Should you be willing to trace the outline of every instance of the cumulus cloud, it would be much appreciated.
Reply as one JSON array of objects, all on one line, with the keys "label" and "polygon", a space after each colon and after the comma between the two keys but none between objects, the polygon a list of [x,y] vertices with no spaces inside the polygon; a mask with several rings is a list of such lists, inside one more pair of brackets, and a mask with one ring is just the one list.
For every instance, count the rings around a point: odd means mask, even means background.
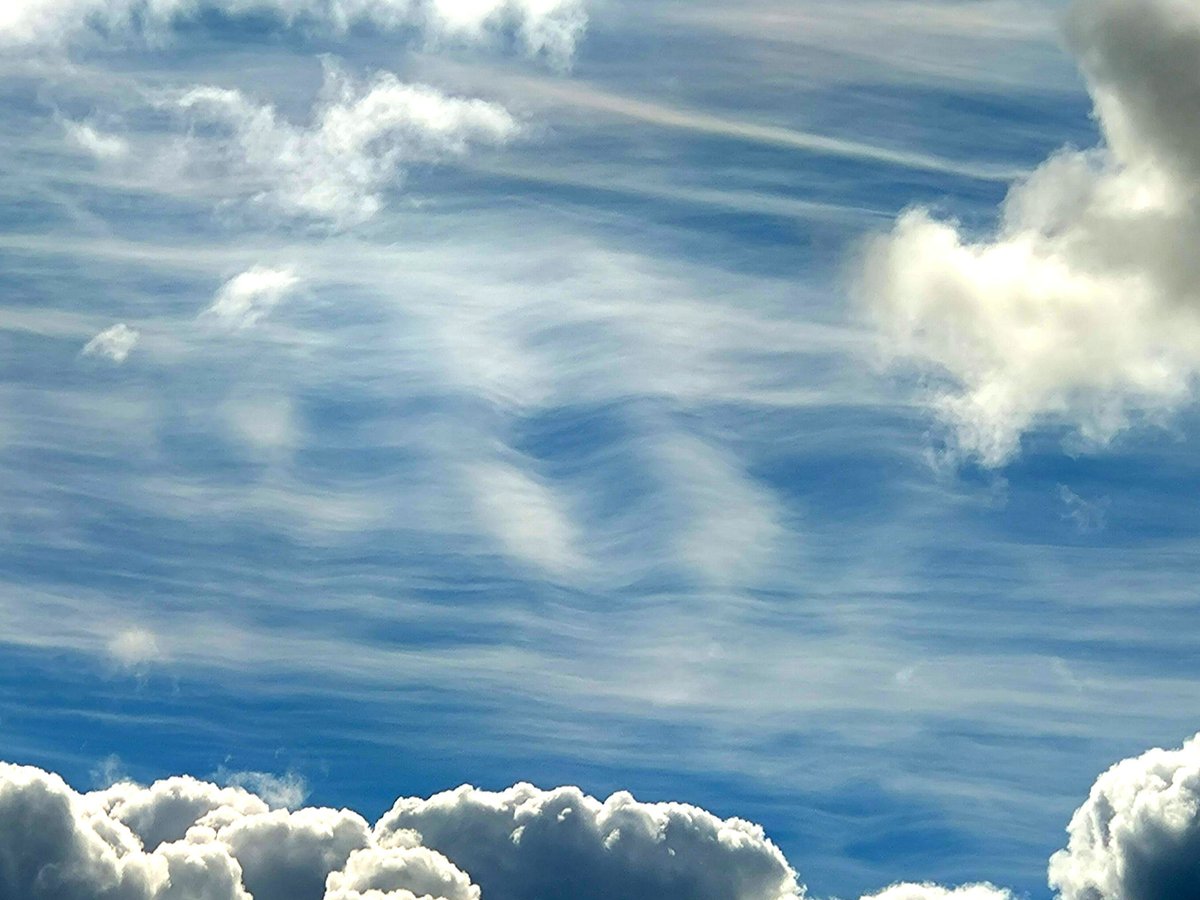
[{"label": "cumulus cloud", "polygon": [[504,34],[514,34],[527,54],[544,57],[558,66],[568,63],[587,22],[581,0],[353,0],[8,0],[0,6],[0,43],[21,44],[61,43],[86,33],[90,28],[112,35],[140,33],[158,42],[168,37],[171,26],[212,11],[232,16],[267,15],[276,17],[281,25],[319,26],[334,33],[343,33],[356,24],[367,23],[384,30],[419,29],[432,39],[476,42],[493,40]]},{"label": "cumulus cloud", "polygon": [[498,794],[465,787],[427,799],[401,799],[379,822],[375,831],[382,844],[419,834],[422,844],[441,853],[470,874],[488,900],[528,900],[570,897],[574,900],[661,900],[791,900],[803,895],[795,875],[780,851],[767,840],[761,828],[738,819],[722,820],[701,809],[680,804],[642,804],[626,793],[617,793],[602,802],[570,787],[547,792],[528,785],[519,785]]},{"label": "cumulus cloud", "polygon": [[698,808],[676,804],[641,804],[625,793],[601,802],[572,787],[547,792],[522,784],[499,794],[466,787],[425,800],[400,800],[374,828],[353,811],[317,808],[273,810],[264,799],[240,787],[222,787],[187,777],[170,778],[145,787],[126,782],[92,793],[76,793],[57,776],[35,768],[0,764],[0,897],[28,900],[482,900],[550,900],[554,898],[648,900],[797,900],[803,893],[783,856],[758,827],[736,819],[722,820]]},{"label": "cumulus cloud", "polygon": [[987,883],[983,883],[952,888],[948,888],[933,884],[904,883],[894,885],[878,893],[867,896],[862,900],[1014,900],[1011,892]]},{"label": "cumulus cloud", "polygon": [[[354,811],[323,808],[283,809],[241,786],[220,786],[181,775],[144,787],[126,781],[92,793],[77,793],[53,773],[0,762],[0,897],[27,900],[486,900],[803,900],[805,892],[792,867],[759,826],[677,803],[640,803],[624,792],[600,801],[571,786],[545,791],[524,783],[497,793],[466,786],[428,798],[402,798],[373,826]],[[1200,893],[1200,739],[1199,735],[1177,750],[1152,750],[1102,773],[1068,826],[1068,845],[1050,858],[1048,879],[1060,900],[1183,900]],[[1011,891],[985,882],[949,888],[928,882],[894,884],[861,900],[1015,900]]]},{"label": "cumulus cloud", "polygon": [[429,86],[402,83],[391,73],[381,73],[368,83],[359,83],[327,63],[325,84],[308,125],[296,125],[282,118],[272,106],[257,103],[238,91],[208,86],[193,88],[173,100],[192,122],[218,131],[217,138],[193,138],[192,164],[195,170],[215,178],[226,177],[249,186],[248,200],[286,215],[321,220],[339,227],[366,221],[381,208],[384,188],[402,178],[406,164],[434,162],[463,155],[472,145],[499,145],[515,137],[520,125],[502,106],[482,100],[451,97]]},{"label": "cumulus cloud", "polygon": [[1050,859],[1050,882],[1064,900],[1180,900],[1200,894],[1200,736],[1176,750],[1155,750],[1117,764],[1096,781],[1086,802],[1076,811],[1068,828],[1069,844]]},{"label": "cumulus cloud", "polygon": [[118,323],[94,336],[84,347],[82,353],[89,356],[102,356],[117,364],[124,363],[141,336],[139,332],[123,323]]},{"label": "cumulus cloud", "polygon": [[949,428],[957,451],[995,467],[1016,454],[1023,432],[1047,424],[1070,426],[1086,443],[1101,444],[1135,421],[1155,421],[1192,399],[1200,366],[1200,260],[1194,251],[1200,229],[1200,5],[1182,0],[1075,0],[1068,18],[1069,41],[1090,87],[1105,143],[1090,151],[1062,150],[1011,190],[1002,207],[996,234],[978,237],[920,207],[905,212],[891,233],[873,240],[866,250],[860,288],[890,353],[927,374],[930,404]]},{"label": "cumulus cloud", "polygon": [[205,311],[205,315],[213,318],[230,327],[245,328],[255,325],[287,296],[299,282],[298,276],[291,269],[256,266],[228,280],[218,291],[213,302]]}]

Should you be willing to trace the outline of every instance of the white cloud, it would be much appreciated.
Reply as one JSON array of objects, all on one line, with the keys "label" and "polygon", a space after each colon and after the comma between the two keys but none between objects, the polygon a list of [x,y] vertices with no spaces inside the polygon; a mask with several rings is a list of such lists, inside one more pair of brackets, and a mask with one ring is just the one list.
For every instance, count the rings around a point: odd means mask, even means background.
[{"label": "white cloud", "polygon": [[278,269],[261,266],[256,266],[228,280],[218,291],[211,306],[204,313],[231,327],[246,328],[254,325],[291,293],[300,280],[293,270],[285,268]]},{"label": "white cloud", "polygon": [[139,332],[123,323],[118,323],[101,332],[88,341],[82,351],[84,355],[94,355],[106,357],[115,363],[119,364],[125,361],[140,338]]},{"label": "white cloud", "polygon": [[324,900],[419,900],[426,897],[435,897],[444,900],[480,900],[480,890],[463,872],[448,864],[443,856],[421,847],[407,848],[373,848],[358,850],[351,855],[342,870],[329,875]]},{"label": "white cloud", "polygon": [[127,141],[118,136],[102,132],[87,123],[65,121],[64,126],[67,136],[76,146],[100,160],[116,160],[127,157],[130,149]]},{"label": "white cloud", "polygon": [[6,0],[0,7],[0,42],[20,44],[59,43],[85,34],[88,25],[98,25],[110,33],[141,33],[155,40],[163,40],[177,21],[193,19],[209,9],[233,16],[255,14],[275,15],[282,25],[318,25],[339,35],[357,23],[368,23],[386,30],[418,27],[433,39],[460,41],[490,41],[507,32],[513,32],[526,52],[562,66],[569,61],[587,23],[581,0],[151,0]]},{"label": "white cloud", "polygon": [[1117,764],[1097,780],[1086,802],[1075,813],[1068,828],[1069,844],[1050,859],[1050,882],[1064,900],[1183,900],[1200,892],[1200,736],[1176,750],[1152,750],[1143,755]]},{"label": "white cloud", "polygon": [[952,431],[958,451],[995,467],[1017,452],[1022,433],[1044,424],[1067,424],[1089,443],[1102,443],[1137,420],[1157,419],[1192,399],[1200,364],[1200,269],[1194,249],[1200,234],[1200,34],[1200,6],[1175,0],[1076,0],[1069,16],[1070,39],[1092,92],[1105,143],[1093,152],[1062,151],[1009,192],[996,235],[981,240],[917,207],[902,216],[891,233],[869,244],[860,287],[892,356],[912,363],[931,377],[930,404]]},{"label": "white cloud", "polygon": [[894,885],[878,893],[870,895],[862,900],[1014,900],[1013,895],[1010,891],[985,883],[949,888],[927,883],[918,884],[910,883],[903,883]]},{"label": "white cloud", "polygon": [[381,208],[384,188],[402,177],[406,164],[432,162],[463,155],[474,144],[500,145],[518,134],[519,124],[503,107],[482,100],[451,97],[429,86],[401,83],[392,73],[382,73],[363,85],[327,64],[325,85],[309,125],[299,126],[280,118],[273,106],[257,104],[236,90],[205,86],[188,90],[173,101],[194,122],[217,127],[222,136],[212,139],[193,138],[191,166],[216,178],[233,178],[250,186],[245,198],[286,215],[322,220],[336,226],[349,226],[370,218]]},{"label": "white cloud", "polygon": [[477,464],[468,471],[468,480],[475,499],[477,512],[483,525],[513,557],[559,576],[576,573],[586,564],[578,548],[578,534],[567,505],[553,486],[538,477],[512,465],[498,462]]},{"label": "white cloud", "polygon": [[[678,803],[640,803],[624,792],[600,801],[571,786],[545,792],[525,783],[498,793],[466,786],[427,798],[401,798],[373,827],[354,811],[323,808],[271,809],[263,799],[239,787],[221,787],[184,776],[162,780],[146,788],[126,781],[93,793],[76,793],[55,774],[0,762],[0,896],[39,900],[390,900],[548,900],[569,895],[575,900],[801,900],[806,895],[789,863],[758,826]],[[1049,860],[1049,880],[1061,900],[1186,900],[1200,890],[1200,740],[1199,736],[1177,750],[1152,750],[1101,775],[1068,826],[1068,845]],[[1011,891],[982,882],[951,888],[929,883],[896,884],[861,900],[1014,900]]]},{"label": "white cloud", "polygon": [[155,635],[151,631],[141,628],[132,628],[120,632],[111,639],[108,645],[108,651],[111,658],[121,666],[128,669],[136,669],[159,660],[162,655]]},{"label": "white cloud", "polygon": [[1101,531],[1105,528],[1107,511],[1112,502],[1106,497],[1088,501],[1064,485],[1058,485],[1058,495],[1066,509],[1062,518],[1072,521],[1080,533],[1091,533]]},{"label": "white cloud", "polygon": [[678,495],[680,533],[674,549],[689,571],[698,573],[711,583],[726,585],[751,583],[761,574],[783,532],[779,522],[777,504],[770,491],[758,485],[741,470],[738,461],[700,440],[679,434],[668,437],[656,443],[656,454],[668,474],[667,482]]},{"label": "white cloud", "polygon": [[218,773],[227,786],[243,788],[260,797],[272,808],[293,808],[301,805],[308,795],[308,787],[304,778],[294,773],[289,773],[281,776],[266,772],[252,771],[224,772]]},{"label": "white cloud", "polygon": [[528,785],[519,785],[498,794],[465,787],[427,799],[400,800],[375,828],[381,843],[416,832],[424,845],[443,853],[470,874],[489,900],[530,900],[541,897],[570,895],[575,900],[600,900],[619,896],[631,900],[788,900],[802,896],[794,872],[758,826],[737,819],[722,820],[701,809],[680,804],[642,804],[625,793],[617,793],[602,802],[570,787],[546,792]]},{"label": "white cloud", "polygon": [[268,456],[280,453],[295,445],[298,438],[298,429],[292,402],[286,397],[252,394],[248,396],[238,396],[226,403],[224,410],[228,424],[234,436],[255,450]]},{"label": "white cloud", "polygon": [[427,800],[402,800],[373,828],[353,811],[317,808],[271,811],[261,799],[239,788],[222,788],[186,777],[171,778],[143,788],[128,782],[86,795],[73,791],[59,777],[34,768],[0,764],[0,896],[40,900],[411,900],[537,900],[563,896],[566,887],[575,900],[621,897],[630,900],[797,900],[803,893],[783,856],[758,827],[736,819],[721,820],[698,808],[676,804],[641,804],[625,793],[601,802],[571,787],[547,792],[523,784],[496,795],[465,787]]}]

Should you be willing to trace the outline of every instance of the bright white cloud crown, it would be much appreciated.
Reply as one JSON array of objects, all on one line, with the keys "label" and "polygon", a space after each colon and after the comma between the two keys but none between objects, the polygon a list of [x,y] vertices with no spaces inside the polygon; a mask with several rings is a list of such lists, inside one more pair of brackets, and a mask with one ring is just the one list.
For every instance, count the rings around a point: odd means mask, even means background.
[{"label": "bright white cloud crown", "polygon": [[903,214],[892,233],[875,239],[867,250],[860,287],[891,356],[911,363],[931,376],[931,405],[952,430],[959,451],[994,467],[1015,455],[1023,432],[1048,423],[1073,426],[1088,443],[1104,442],[1136,420],[1156,420],[1192,399],[1200,368],[1200,271],[1195,250],[1200,230],[1200,5],[1179,0],[1076,0],[1069,15],[1069,38],[1092,93],[1105,144],[1093,151],[1060,151],[1008,194],[996,235],[982,240],[918,207]]}]

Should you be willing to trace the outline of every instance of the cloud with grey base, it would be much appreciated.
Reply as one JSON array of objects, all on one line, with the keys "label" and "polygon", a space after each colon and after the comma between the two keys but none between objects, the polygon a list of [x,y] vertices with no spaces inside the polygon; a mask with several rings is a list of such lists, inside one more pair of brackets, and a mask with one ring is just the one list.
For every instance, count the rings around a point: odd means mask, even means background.
[{"label": "cloud with grey base", "polygon": [[[622,791],[601,802],[572,786],[545,791],[524,783],[497,793],[466,786],[427,798],[402,798],[373,826],[355,811],[323,808],[281,809],[241,786],[222,787],[185,776],[166,779],[145,787],[126,781],[92,793],[76,793],[58,776],[36,768],[0,763],[0,900],[520,900],[802,900],[806,893],[789,862],[758,826],[680,803],[641,803]],[[1068,845],[1050,858],[1048,879],[1060,900],[1186,900],[1200,891],[1200,739],[1200,735],[1174,750],[1157,749],[1119,763],[1100,776],[1067,827]],[[951,887],[928,883],[898,883],[861,900],[1014,900],[1010,890],[984,882]]]},{"label": "cloud with grey base", "polygon": [[1175,750],[1156,749],[1113,766],[1096,781],[1086,802],[1075,813],[1068,827],[1069,844],[1050,859],[1050,882],[1064,900],[1184,900],[1200,893],[1200,735]]},{"label": "cloud with grey base", "polygon": [[1200,6],[1179,0],[1075,0],[1067,18],[1068,42],[1088,83],[1104,142],[1092,151],[1062,150],[1009,190],[995,234],[980,236],[919,206],[904,212],[890,233],[876,237],[866,247],[858,287],[889,357],[918,371],[926,382],[926,402],[947,428],[958,454],[999,467],[1017,454],[1023,434],[1045,425],[1068,426],[1085,445],[1100,445],[1137,422],[1158,422],[1193,399],[1200,366],[1200,274],[1194,249],[1200,229]]},{"label": "cloud with grey base", "polygon": [[497,794],[466,787],[427,799],[402,800],[374,827],[353,811],[317,808],[279,809],[242,787],[221,787],[187,777],[170,778],[145,787],[126,782],[93,793],[77,793],[55,775],[32,767],[0,764],[0,898],[30,900],[389,900],[439,900],[601,898],[707,900],[796,900],[802,893],[788,862],[757,826],[680,804],[643,804],[622,793],[601,802],[572,787],[544,792],[525,784]]}]

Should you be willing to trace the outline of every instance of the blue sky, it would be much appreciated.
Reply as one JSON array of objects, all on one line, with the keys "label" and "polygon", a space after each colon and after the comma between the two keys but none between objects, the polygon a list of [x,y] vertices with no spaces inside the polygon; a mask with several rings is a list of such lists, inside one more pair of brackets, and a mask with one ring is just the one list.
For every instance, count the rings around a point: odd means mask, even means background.
[{"label": "blue sky", "polygon": [[[511,4],[492,17],[447,3],[354,5],[344,30],[325,3],[164,3],[29,0],[0,25],[0,344],[6,376],[0,391],[0,757],[60,773],[79,791],[185,773],[221,782],[258,771],[304,784],[308,804],[354,808],[373,821],[400,796],[424,796],[465,783],[496,791],[520,781],[690,804],[762,824],[815,897],[855,897],[900,881],[990,882],[1046,898],[1046,862],[1099,771],[1149,746],[1175,746],[1195,732],[1196,417],[1190,324],[1165,311],[1184,295],[1135,232],[1126,266],[1150,285],[1125,323],[1126,276],[1078,259],[1115,251],[1077,205],[1039,233],[1033,219],[1084,180],[1098,196],[1153,193],[1191,190],[1190,134],[1176,137],[1088,28],[1115,0],[1079,0],[1064,40],[1065,4],[1032,0],[788,0]],[[1026,234],[1073,235],[1066,263]],[[1009,188],[1036,170],[1045,177],[1002,209]]]}]

